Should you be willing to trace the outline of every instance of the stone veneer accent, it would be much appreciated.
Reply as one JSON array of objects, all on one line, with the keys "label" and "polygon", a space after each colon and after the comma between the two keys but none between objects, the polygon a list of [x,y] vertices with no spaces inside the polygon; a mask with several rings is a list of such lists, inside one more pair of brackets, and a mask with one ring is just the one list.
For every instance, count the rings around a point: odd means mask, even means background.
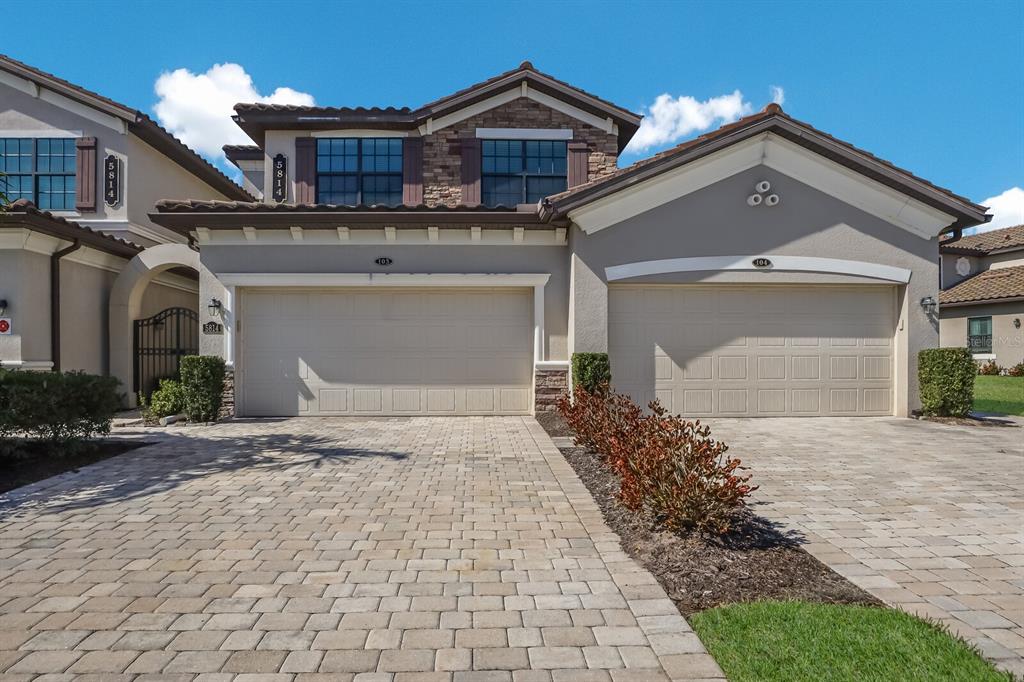
[{"label": "stone veneer accent", "polygon": [[535,369],[535,402],[534,409],[536,413],[545,412],[551,412],[557,409],[556,404],[558,399],[568,391],[568,369]]},{"label": "stone veneer accent", "polygon": [[220,409],[218,413],[218,420],[225,420],[234,418],[235,414],[235,395],[234,370],[230,368],[226,368],[224,377]]},{"label": "stone veneer accent", "polygon": [[446,205],[455,206],[462,202],[460,137],[475,137],[476,128],[522,128],[573,129],[574,141],[587,143],[589,148],[588,161],[588,181],[612,173],[616,168],[618,154],[617,137],[527,98],[521,98],[487,111],[432,134],[423,137],[423,202],[430,206]]}]

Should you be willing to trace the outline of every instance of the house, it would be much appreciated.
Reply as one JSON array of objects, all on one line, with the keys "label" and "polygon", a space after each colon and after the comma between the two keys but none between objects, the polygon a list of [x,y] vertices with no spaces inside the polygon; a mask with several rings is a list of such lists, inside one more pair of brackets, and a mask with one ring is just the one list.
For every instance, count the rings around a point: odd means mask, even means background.
[{"label": "house", "polygon": [[1024,331],[1021,327],[1024,316],[1024,224],[967,236],[940,246],[940,345],[945,346],[965,346],[971,349],[978,361],[993,361],[1003,368],[1024,362]]},{"label": "house", "polygon": [[262,201],[163,200],[151,220],[194,241],[200,250],[201,352],[222,355],[232,371],[234,410],[241,415],[333,415],[524,414],[550,408],[551,396],[566,385],[570,356],[577,352],[609,352],[614,385],[644,402],[655,398],[686,416],[905,415],[918,406],[916,352],[938,344],[938,320],[929,302],[938,296],[938,236],[984,222],[986,209],[787,115],[776,105],[629,167],[617,168],[618,157],[640,125],[641,116],[524,64],[419,108],[353,108],[239,103],[234,119],[254,144],[229,151],[252,187],[262,187]]},{"label": "house", "polygon": [[[110,301],[118,276],[145,248],[169,246],[187,250],[185,237],[154,223],[148,216],[158,198],[179,197],[250,201],[254,198],[143,113],[0,54],[0,189],[13,204],[0,214],[0,319],[0,366],[27,369],[76,369],[106,374],[114,363],[133,367],[133,328],[111,339],[109,332]],[[165,314],[152,322],[183,349],[197,347],[198,272],[187,267],[152,270],[127,302],[133,322]],[[154,350],[144,371],[129,373],[122,388],[131,392],[140,376],[157,369],[156,352],[170,349],[167,341],[158,348],[138,348],[139,354]],[[140,339],[145,343],[148,328],[142,328]]]}]

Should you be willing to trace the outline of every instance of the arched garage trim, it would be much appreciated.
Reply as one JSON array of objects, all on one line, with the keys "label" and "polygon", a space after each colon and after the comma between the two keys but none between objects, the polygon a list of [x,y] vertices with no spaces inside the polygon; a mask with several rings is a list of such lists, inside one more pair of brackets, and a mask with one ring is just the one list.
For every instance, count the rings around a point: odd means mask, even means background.
[{"label": "arched garage trim", "polygon": [[[610,282],[651,275],[703,271],[757,271],[766,272],[779,271],[824,273],[856,276],[893,283],[905,284],[910,281],[911,270],[868,262],[814,257],[770,255],[718,256],[679,258],[645,261],[613,266],[605,268],[606,279]],[[762,264],[754,265],[758,261],[767,261],[767,265]]]},{"label": "arched garage trim", "polygon": [[164,244],[147,248],[132,259],[117,277],[110,295],[109,325],[110,373],[121,381],[122,389],[128,391],[127,401],[130,407],[136,405],[136,396],[129,394],[132,383],[132,322],[141,316],[143,298],[147,285],[160,273],[176,267],[187,267],[198,271],[200,266],[199,253],[182,244]]}]

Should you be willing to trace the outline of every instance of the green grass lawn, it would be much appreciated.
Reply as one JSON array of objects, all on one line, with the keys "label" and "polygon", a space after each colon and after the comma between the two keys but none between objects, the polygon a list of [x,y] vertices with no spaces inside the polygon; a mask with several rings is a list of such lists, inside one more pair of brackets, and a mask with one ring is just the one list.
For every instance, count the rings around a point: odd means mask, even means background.
[{"label": "green grass lawn", "polygon": [[975,382],[974,411],[1017,415],[1024,416],[1024,377],[984,376],[977,376]]},{"label": "green grass lawn", "polygon": [[1011,679],[982,659],[960,640],[953,638],[935,626],[894,609],[796,602],[757,602],[725,606],[704,611],[690,618],[692,626],[731,682],[810,681],[820,680],[862,682],[887,680],[911,681],[976,682]]}]

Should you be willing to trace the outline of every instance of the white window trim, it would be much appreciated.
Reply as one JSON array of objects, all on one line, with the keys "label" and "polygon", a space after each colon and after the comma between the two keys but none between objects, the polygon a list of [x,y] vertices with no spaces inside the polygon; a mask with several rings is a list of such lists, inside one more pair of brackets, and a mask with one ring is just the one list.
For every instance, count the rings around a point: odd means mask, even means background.
[{"label": "white window trim", "polygon": [[[650,275],[704,271],[755,271],[769,274],[774,271],[807,272],[851,275],[904,284],[910,282],[911,270],[868,262],[826,258],[755,254],[665,259],[630,263],[605,268],[606,279],[610,282]],[[772,262],[771,268],[758,268],[753,265],[754,258],[767,258]]]},{"label": "white window trim", "polygon": [[476,128],[475,134],[477,138],[484,139],[534,140],[573,140],[573,130],[569,129],[500,128]]}]

